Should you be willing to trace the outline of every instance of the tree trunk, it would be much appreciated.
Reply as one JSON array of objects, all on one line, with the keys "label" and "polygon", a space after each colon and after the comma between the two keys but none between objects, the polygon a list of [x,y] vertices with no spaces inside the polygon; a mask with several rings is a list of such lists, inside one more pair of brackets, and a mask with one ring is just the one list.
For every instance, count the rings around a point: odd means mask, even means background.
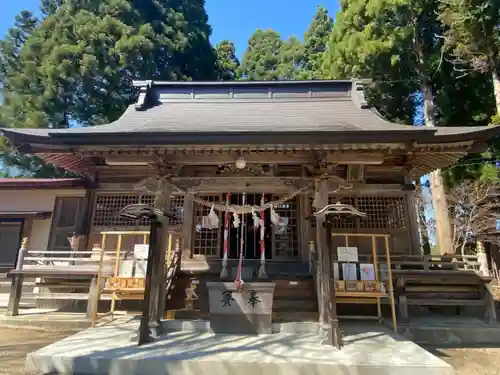
[{"label": "tree trunk", "polygon": [[500,115],[500,77],[495,67],[494,66],[492,73],[492,78],[493,82],[494,92],[496,107],[496,113]]},{"label": "tree trunk", "polygon": [[[435,216],[436,226],[436,234],[437,248],[440,254],[449,254],[454,252],[452,245],[452,237],[451,228],[443,181],[440,170],[432,171],[429,176],[432,201]],[[423,81],[421,85],[421,91],[423,96],[424,106],[424,116],[425,126],[430,127],[436,127],[435,117],[434,98],[431,85],[427,81]]]}]

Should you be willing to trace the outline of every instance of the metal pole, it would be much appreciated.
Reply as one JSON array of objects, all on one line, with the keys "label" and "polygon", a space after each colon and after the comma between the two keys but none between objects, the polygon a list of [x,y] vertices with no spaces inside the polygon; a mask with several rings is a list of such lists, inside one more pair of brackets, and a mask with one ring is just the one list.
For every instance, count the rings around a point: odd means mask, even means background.
[{"label": "metal pole", "polygon": [[161,224],[156,216],[151,218],[150,235],[148,251],[148,260],[146,272],[142,315],[140,319],[138,346],[154,341],[149,327],[150,313],[151,287],[152,283],[153,267],[155,259],[155,255],[158,239],[158,231],[161,227]]}]

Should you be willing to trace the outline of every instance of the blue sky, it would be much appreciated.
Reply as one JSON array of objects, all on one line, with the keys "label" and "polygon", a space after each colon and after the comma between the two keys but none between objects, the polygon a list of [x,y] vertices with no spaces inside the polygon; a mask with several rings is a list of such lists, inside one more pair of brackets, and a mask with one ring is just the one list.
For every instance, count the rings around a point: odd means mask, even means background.
[{"label": "blue sky", "polygon": [[[236,45],[238,56],[242,56],[246,47],[247,41],[251,34],[258,28],[272,28],[279,32],[284,39],[291,35],[296,35],[301,38],[311,21],[317,5],[321,4],[329,10],[333,18],[338,10],[338,0],[318,0],[318,2],[309,0],[253,0],[249,1],[237,0],[206,0],[206,7],[209,17],[209,21],[213,29],[212,41],[214,44],[224,39],[232,40]],[[20,11],[26,9],[34,12],[38,11],[40,0],[0,0],[1,5],[0,20],[0,36],[3,36],[8,29],[13,23],[15,15]]]}]

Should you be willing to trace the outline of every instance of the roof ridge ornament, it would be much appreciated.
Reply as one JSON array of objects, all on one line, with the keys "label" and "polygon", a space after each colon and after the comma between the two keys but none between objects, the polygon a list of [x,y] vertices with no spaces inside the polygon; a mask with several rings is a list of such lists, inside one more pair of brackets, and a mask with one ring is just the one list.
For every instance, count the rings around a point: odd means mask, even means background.
[{"label": "roof ridge ornament", "polygon": [[365,88],[372,83],[370,79],[352,79],[352,91],[351,93],[352,99],[358,108],[363,109],[370,108],[365,96]]},{"label": "roof ridge ornament", "polygon": [[150,81],[133,81],[133,86],[139,88],[139,95],[137,100],[134,106],[137,111],[144,110],[146,109],[146,103],[147,95],[151,87],[152,87],[153,81],[149,80]]}]

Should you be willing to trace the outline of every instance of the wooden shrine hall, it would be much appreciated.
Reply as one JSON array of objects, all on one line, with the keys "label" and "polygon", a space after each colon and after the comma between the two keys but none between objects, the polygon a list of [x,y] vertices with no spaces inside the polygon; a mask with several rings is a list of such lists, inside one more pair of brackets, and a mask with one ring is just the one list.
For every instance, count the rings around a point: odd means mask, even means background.
[{"label": "wooden shrine hall", "polygon": [[[316,321],[327,324],[333,304],[347,316],[356,317],[373,307],[373,318],[380,320],[389,315],[395,329],[397,320],[404,320],[406,311],[398,287],[405,264],[422,264],[414,200],[414,181],[424,174],[450,165],[469,153],[484,150],[488,140],[500,132],[497,127],[416,127],[388,122],[364,99],[364,80],[324,81],[161,82],[157,81],[136,81],[137,99],[118,120],[108,124],[82,128],[60,129],[2,129],[3,134],[20,152],[37,156],[47,162],[83,176],[88,180],[85,198],[78,198],[78,225],[61,234],[61,241],[70,236],[73,252],[89,252],[97,249],[111,253],[100,258],[115,265],[106,277],[142,278],[120,263],[127,254],[140,253],[148,242],[149,221],[144,218],[133,220],[116,214],[130,204],[145,204],[171,213],[161,231],[175,235],[175,245],[160,233],[158,251],[170,253],[155,259],[161,264],[175,261],[174,271],[160,277],[166,268],[154,264],[152,289],[159,288],[159,315],[177,319],[209,319],[213,316],[225,317],[221,306],[239,305],[243,311],[256,303],[264,305],[258,314],[276,321]],[[246,288],[248,303],[239,301],[235,294]],[[421,269],[412,269],[410,280],[418,279]],[[331,204],[329,215],[314,214]],[[459,277],[472,277],[470,272],[460,271]],[[349,215],[334,208],[348,207]],[[138,283],[134,289],[144,288],[144,283]]]}]

